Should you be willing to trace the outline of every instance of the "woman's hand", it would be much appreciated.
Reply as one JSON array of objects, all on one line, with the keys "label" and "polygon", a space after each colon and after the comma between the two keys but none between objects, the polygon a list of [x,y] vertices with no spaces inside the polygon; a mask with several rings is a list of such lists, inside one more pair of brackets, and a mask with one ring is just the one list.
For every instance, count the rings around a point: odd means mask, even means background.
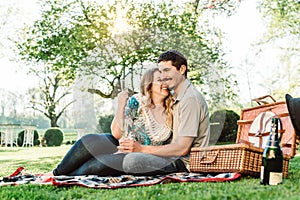
[{"label": "woman's hand", "polygon": [[131,139],[125,138],[120,140],[119,139],[119,144],[118,148],[121,152],[125,153],[136,152],[141,152],[142,148],[142,145],[136,141]]},{"label": "woman's hand", "polygon": [[129,97],[129,95],[128,91],[121,91],[118,95],[118,107],[120,108],[124,108],[126,105],[127,101]]}]

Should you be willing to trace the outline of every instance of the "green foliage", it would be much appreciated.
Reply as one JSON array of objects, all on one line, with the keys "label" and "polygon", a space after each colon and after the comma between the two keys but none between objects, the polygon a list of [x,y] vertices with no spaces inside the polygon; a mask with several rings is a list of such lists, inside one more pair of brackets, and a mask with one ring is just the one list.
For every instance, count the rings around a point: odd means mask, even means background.
[{"label": "green foliage", "polygon": [[210,122],[213,124],[218,124],[218,126],[212,126],[211,133],[212,137],[216,137],[216,135],[220,137],[217,138],[213,138],[219,142],[230,142],[235,143],[236,140],[238,127],[237,122],[240,118],[238,114],[231,110],[218,110],[213,113],[210,117]]},{"label": "green foliage", "polygon": [[[219,30],[207,30],[207,23],[200,27],[199,20],[205,17],[204,13],[210,11],[198,5],[200,1],[195,1],[194,6],[190,3],[160,2],[118,1],[88,2],[76,0],[64,1],[46,0],[43,5],[41,19],[35,21],[34,26],[29,28],[26,34],[25,40],[18,43],[19,50],[24,59],[45,62],[54,69],[65,75],[66,79],[74,79],[80,75],[90,75],[96,83],[89,92],[98,94],[106,99],[115,97],[120,87],[120,80],[125,78],[132,90],[136,91],[134,77],[140,77],[146,65],[150,63],[155,63],[159,54],[168,49],[177,49],[183,52],[189,60],[189,78],[196,84],[200,85],[204,94],[209,94],[211,105],[218,105],[221,96],[233,100],[234,94],[230,87],[234,87],[234,80],[227,71],[230,67],[224,60],[220,39],[221,35]],[[234,7],[226,7],[224,2],[214,10],[230,10]],[[127,24],[126,30],[116,31],[120,18],[122,25]],[[233,1],[229,0],[228,5]]]},{"label": "green foliage", "polygon": [[259,42],[255,47],[258,53],[255,56],[255,58],[266,49],[271,49],[276,55],[271,65],[276,65],[276,70],[271,70],[269,76],[264,75],[263,77],[265,81],[262,85],[272,91],[272,95],[277,99],[284,100],[284,95],[287,93],[299,95],[299,91],[300,85],[298,80],[298,76],[300,69],[299,65],[300,61],[300,45],[298,41],[300,40],[300,4],[298,0],[260,0],[258,6],[259,10],[263,16],[264,24],[266,26],[267,30]]},{"label": "green foliage", "polygon": [[19,50],[24,59],[31,61],[39,62],[41,61],[51,65],[53,69],[59,71],[69,79],[74,79],[76,74],[76,68],[80,65],[80,61],[86,56],[89,50],[95,47],[95,38],[91,32],[92,30],[88,28],[89,26],[88,19],[84,22],[85,16],[84,15],[84,11],[78,15],[78,13],[73,11],[80,9],[80,2],[76,0],[73,2],[67,1],[69,2],[58,0],[47,0],[42,3],[41,8],[42,6],[41,18],[35,21],[33,26],[26,31],[26,36],[25,40],[18,43]]},{"label": "green foliage", "polygon": [[265,18],[270,24],[270,32],[273,36],[278,37],[293,35],[297,36],[299,39],[300,28],[299,30],[300,22],[299,18],[300,16],[300,5],[299,1],[293,0],[266,0],[260,2],[259,8],[262,13],[265,17]]},{"label": "green foliage", "polygon": [[107,115],[101,116],[99,117],[97,129],[103,133],[111,133],[111,124],[114,117],[114,116],[112,113],[111,115]]},{"label": "green foliage", "polygon": [[47,146],[60,146],[62,144],[63,138],[63,131],[59,128],[50,128],[45,131],[44,138],[46,142]]},{"label": "green foliage", "polygon": [[[22,146],[23,145],[24,137],[24,131],[26,130],[22,130],[18,135],[18,141],[17,139],[18,146]],[[34,130],[34,146],[36,146],[40,145],[39,134],[37,130]]]}]

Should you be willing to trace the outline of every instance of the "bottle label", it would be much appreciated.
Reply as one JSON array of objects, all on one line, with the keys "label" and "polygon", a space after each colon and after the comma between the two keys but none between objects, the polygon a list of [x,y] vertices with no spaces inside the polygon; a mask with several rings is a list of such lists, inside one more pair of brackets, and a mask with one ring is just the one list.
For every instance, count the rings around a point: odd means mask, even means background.
[{"label": "bottle label", "polygon": [[282,172],[270,172],[269,183],[269,185],[277,185],[282,183]]}]

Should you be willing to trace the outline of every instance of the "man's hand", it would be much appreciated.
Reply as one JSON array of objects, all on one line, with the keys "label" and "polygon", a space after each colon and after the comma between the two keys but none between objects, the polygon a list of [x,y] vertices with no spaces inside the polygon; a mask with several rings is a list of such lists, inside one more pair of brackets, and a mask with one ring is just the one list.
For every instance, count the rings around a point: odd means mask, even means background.
[{"label": "man's hand", "polygon": [[159,156],[166,156],[164,157],[173,156],[182,156],[186,155],[190,152],[191,146],[192,143],[194,138],[192,137],[180,137],[180,140],[170,144],[154,146],[152,145],[142,145],[138,142],[131,139],[125,138],[120,139],[118,148],[121,152],[126,153],[135,152],[139,152],[151,154]]},{"label": "man's hand", "polygon": [[131,139],[128,139],[124,138],[126,139],[122,139],[119,141],[119,145],[118,148],[121,152],[125,153],[136,152],[142,152],[142,145],[136,141],[135,141]]}]

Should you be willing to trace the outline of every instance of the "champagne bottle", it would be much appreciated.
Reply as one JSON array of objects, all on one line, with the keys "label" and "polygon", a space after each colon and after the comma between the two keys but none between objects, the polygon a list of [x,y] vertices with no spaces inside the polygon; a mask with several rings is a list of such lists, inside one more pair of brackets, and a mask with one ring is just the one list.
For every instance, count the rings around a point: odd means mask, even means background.
[{"label": "champagne bottle", "polygon": [[271,129],[269,139],[263,153],[262,160],[261,172],[260,177],[260,183],[266,185],[277,185],[282,183],[282,179],[283,173],[282,174],[283,162],[283,155],[280,144],[280,137],[279,133],[282,128],[282,124],[281,123],[280,118],[272,118],[271,125]]}]

